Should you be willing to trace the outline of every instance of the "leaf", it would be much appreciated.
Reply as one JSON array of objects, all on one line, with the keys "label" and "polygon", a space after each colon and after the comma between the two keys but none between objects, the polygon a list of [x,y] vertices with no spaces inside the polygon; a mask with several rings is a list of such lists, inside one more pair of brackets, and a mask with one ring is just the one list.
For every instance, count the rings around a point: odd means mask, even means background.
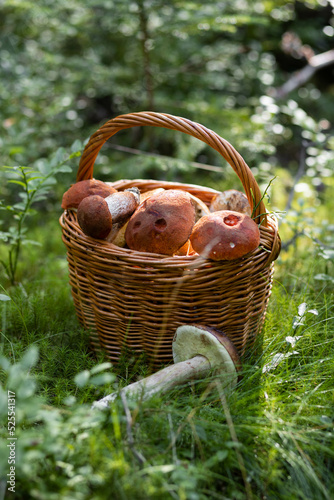
[{"label": "leaf", "polygon": [[322,423],[324,423],[331,426],[333,425],[333,422],[331,418],[325,415],[322,415],[320,419]]},{"label": "leaf", "polygon": [[58,173],[59,172],[66,173],[70,172],[70,173],[72,172],[72,168],[67,165],[61,165],[60,167],[56,169]]},{"label": "leaf", "polygon": [[35,393],[36,389],[36,382],[30,378],[26,378],[20,385],[17,392],[17,396],[21,399],[27,399],[31,397]]},{"label": "leaf", "polygon": [[29,347],[29,348],[25,353],[22,358],[20,362],[20,363],[24,369],[30,370],[30,368],[36,365],[39,357],[39,349],[34,345],[33,345]]},{"label": "leaf", "polygon": [[47,186],[56,184],[57,182],[56,178],[54,177],[49,177],[44,180],[46,181],[43,181],[43,186]]},{"label": "leaf", "polygon": [[327,260],[333,260],[334,258],[334,250],[330,249],[322,249],[320,254],[321,256],[322,257]]},{"label": "leaf", "polygon": [[75,152],[70,154],[69,159],[73,159],[73,158],[81,156],[81,151],[77,151]]},{"label": "leaf", "polygon": [[91,374],[95,374],[105,370],[111,368],[112,364],[109,362],[104,362],[106,363],[102,363],[96,366],[91,369]]},{"label": "leaf", "polygon": [[18,203],[14,205],[13,206],[14,211],[21,211],[23,212],[25,210],[26,204],[25,202],[22,202]]},{"label": "leaf", "polygon": [[24,148],[20,146],[13,146],[15,147],[11,147],[9,151],[9,155],[11,156],[17,154],[23,153],[24,152]]},{"label": "leaf", "polygon": [[75,396],[71,395],[67,397],[63,400],[63,401],[66,406],[71,406],[76,403],[76,399]]},{"label": "leaf", "polygon": [[76,154],[81,152],[79,151],[83,149],[83,145],[81,141],[78,139],[76,140],[75,140],[71,146],[70,151],[71,149],[71,153]]},{"label": "leaf", "polygon": [[307,312],[312,314],[317,315],[319,314],[317,310],[315,309],[310,309],[312,310],[308,310]]},{"label": "leaf", "polygon": [[[45,177],[40,175],[36,175],[33,177],[29,177],[28,182],[30,183],[32,181],[42,179]],[[36,172],[32,172],[32,174],[34,173]]]},{"label": "leaf", "polygon": [[224,444],[227,448],[233,449],[237,448],[241,448],[244,446],[238,441],[225,441]]},{"label": "leaf", "polygon": [[329,282],[334,283],[334,278],[326,274],[318,274],[314,276],[314,279],[324,281],[331,281]]},{"label": "leaf", "polygon": [[76,375],[74,379],[74,381],[78,387],[84,387],[88,382],[90,378],[90,373],[88,370],[84,370]]},{"label": "leaf", "polygon": [[1,356],[0,359],[0,366],[6,373],[10,368],[11,364],[8,359],[4,356]]},{"label": "leaf", "polygon": [[90,383],[94,385],[103,385],[108,384],[114,381],[115,379],[115,375],[110,373],[103,373],[93,377],[90,379]]},{"label": "leaf", "polygon": [[35,164],[36,167],[37,165],[38,171],[42,174],[42,178],[47,175],[50,171],[51,168],[48,162],[44,159],[39,159]]},{"label": "leaf", "polygon": [[11,296],[10,298],[9,296],[4,294],[0,294],[0,301],[9,301],[11,300]]},{"label": "leaf", "polygon": [[307,303],[303,302],[305,303],[301,303],[298,307],[298,315],[301,317],[305,314],[307,306]]},{"label": "leaf", "polygon": [[24,190],[24,192],[19,192],[18,196],[25,202],[27,201],[28,197],[27,198],[27,194]]},{"label": "leaf", "polygon": [[37,246],[41,246],[43,245],[39,242],[34,240],[27,239],[24,239],[22,242],[23,246],[24,245],[28,244]]},{"label": "leaf", "polygon": [[209,469],[211,468],[218,463],[219,463],[225,460],[228,456],[228,452],[225,448],[224,450],[220,450],[218,451],[211,457],[207,460],[206,460],[204,464],[207,469]]},{"label": "leaf", "polygon": [[0,231],[0,240],[5,241],[3,242],[7,242],[9,237],[10,237],[10,233],[6,232],[4,232]]},{"label": "leaf", "polygon": [[24,188],[26,188],[26,183],[22,182],[23,181],[13,180],[9,180],[8,183],[12,183],[22,186]]},{"label": "leaf", "polygon": [[61,147],[57,149],[54,156],[51,160],[50,164],[52,168],[54,168],[61,164],[64,160],[65,150],[63,147]]}]

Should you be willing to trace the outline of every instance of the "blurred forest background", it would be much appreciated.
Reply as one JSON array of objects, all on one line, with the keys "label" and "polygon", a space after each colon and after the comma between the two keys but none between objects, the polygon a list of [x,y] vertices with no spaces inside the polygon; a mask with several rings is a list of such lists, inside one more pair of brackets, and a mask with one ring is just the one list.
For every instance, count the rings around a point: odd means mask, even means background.
[{"label": "blurred forest background", "polygon": [[[334,30],[333,1],[321,0],[296,1],[282,0],[227,0],[214,2],[145,0],[87,0],[31,1],[5,0],[0,5],[0,164],[2,181],[0,187],[0,240],[10,247],[9,265],[4,247],[0,245],[0,258],[12,285],[23,243],[49,239],[39,231],[28,241],[23,232],[58,219],[62,194],[75,180],[78,158],[67,160],[71,152],[79,155],[90,135],[109,119],[124,113],[149,110],[183,116],[207,126],[232,143],[250,166],[262,190],[277,176],[268,192],[267,208],[286,213],[282,215],[283,250],[297,244],[305,236],[317,242],[321,236],[324,250],[333,250],[332,201],[334,152]],[[123,178],[151,178],[189,182],[222,189],[242,187],[232,170],[217,153],[201,142],[184,134],[151,127],[136,128],[116,135],[104,146],[97,159],[93,177],[111,181]],[[22,171],[18,171],[19,165],[29,172],[29,185],[24,193]],[[44,218],[31,218],[33,208]],[[315,211],[319,212],[320,221],[314,222]],[[37,187],[37,193],[29,200],[30,193]]]},{"label": "blurred forest background", "polygon": [[[0,3],[0,125],[1,165],[33,165],[42,171],[44,159],[51,157],[60,146],[68,149],[77,140],[84,141],[103,123],[116,115],[135,111],[152,110],[184,116],[211,128],[232,143],[249,164],[258,180],[265,183],[280,169],[286,171],[281,180],[288,191],[302,162],[309,187],[304,186],[306,196],[311,189],[320,196],[328,184],[333,169],[334,77],[333,50],[334,33],[333,3],[325,0],[294,1],[284,0],[229,0],[210,2],[189,1],[131,0],[41,0],[37,2],[6,0]],[[99,156],[96,177],[111,180],[124,177],[159,177],[213,184],[224,175],[229,176],[227,166],[222,173],[195,168],[191,161],[221,166],[221,158],[197,141],[168,131],[136,129],[114,137]],[[312,57],[328,52],[332,64],[325,64],[294,89],[286,91],[284,84],[309,63],[316,62]],[[45,210],[60,202],[59,193],[75,179],[73,174],[57,178],[63,189],[51,194]],[[1,197],[13,194],[8,185],[1,188]],[[133,154],[141,151],[151,152],[161,156]],[[123,146],[138,150],[129,152],[120,151]]]},{"label": "blurred forest background", "polygon": [[[13,214],[20,219],[27,197],[20,189],[17,166],[24,166],[42,176],[49,175],[42,195],[34,198],[35,206],[43,215],[43,224],[60,214],[61,194],[74,182],[78,160],[72,160],[54,176],[55,166],[68,157],[71,151],[81,151],[89,136],[108,119],[124,113],[147,110],[169,113],[189,118],[210,128],[232,143],[250,166],[262,190],[277,176],[270,193],[273,210],[286,211],[282,228],[286,249],[302,235],[317,238],[325,225],[325,244],[332,246],[332,226],[327,220],[332,211],[325,198],[332,199],[334,151],[334,29],[333,2],[325,0],[292,1],[286,0],[227,0],[214,2],[145,0],[58,0],[41,0],[37,2],[6,0],[0,3],[0,155],[1,175],[0,198],[2,205],[0,235],[5,244],[18,245],[17,228],[10,227]],[[123,178],[160,178],[202,184],[222,189],[242,187],[235,175],[217,153],[199,141],[179,133],[149,127],[132,129],[114,136],[103,148],[97,159],[94,177],[111,181]],[[321,206],[325,212],[321,217],[322,228],[312,222],[313,212]],[[36,225],[36,221],[24,216],[24,223]]]}]

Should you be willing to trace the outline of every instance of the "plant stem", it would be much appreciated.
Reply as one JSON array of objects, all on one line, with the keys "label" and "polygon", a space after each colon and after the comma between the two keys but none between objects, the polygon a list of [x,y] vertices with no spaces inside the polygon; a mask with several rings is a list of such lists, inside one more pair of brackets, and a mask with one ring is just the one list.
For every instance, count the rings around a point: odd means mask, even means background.
[{"label": "plant stem", "polygon": [[[22,241],[22,231],[23,223],[27,215],[32,203],[35,194],[36,194],[38,187],[30,193],[28,187],[29,180],[28,179],[24,168],[20,168],[23,177],[24,187],[24,191],[27,197],[27,200],[23,211],[19,214],[18,218],[17,237],[15,242],[12,248],[9,252],[9,266],[10,274],[9,278],[12,285],[15,285],[16,279],[16,274],[18,261],[21,249]],[[39,186],[43,183],[41,181],[38,186]]]}]

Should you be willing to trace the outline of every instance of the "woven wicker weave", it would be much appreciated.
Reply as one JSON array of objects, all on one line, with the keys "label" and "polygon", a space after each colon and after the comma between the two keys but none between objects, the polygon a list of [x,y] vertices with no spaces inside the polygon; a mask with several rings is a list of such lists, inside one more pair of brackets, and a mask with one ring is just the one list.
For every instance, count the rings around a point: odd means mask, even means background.
[{"label": "woven wicker weave", "polygon": [[[77,222],[75,211],[66,210],[60,218],[69,264],[70,283],[76,311],[79,320],[84,327],[90,330],[92,344],[95,350],[104,349],[111,361],[117,361],[124,347],[139,352],[146,352],[149,360],[155,365],[172,360],[172,341],[176,328],[182,324],[195,323],[219,328],[227,334],[242,355],[261,330],[272,286],[273,262],[280,252],[280,240],[275,219],[266,213],[259,188],[248,166],[236,150],[216,133],[199,124],[180,117],[150,112],[140,112],[117,117],[109,121],[91,136],[80,161],[77,181],[93,178],[94,163],[100,149],[107,139],[121,130],[136,126],[157,126],[183,132],[201,140],[220,153],[232,167],[240,179],[249,200],[253,206],[252,193],[257,207],[255,211],[256,222],[261,221],[260,228],[261,240],[258,248],[241,259],[215,262],[194,256],[182,257],[168,257],[121,248],[105,241],[93,239],[83,234]],[[159,187],[167,189],[183,189],[195,195],[209,205],[216,191],[212,189],[194,185],[137,179],[116,181],[113,185],[118,190],[136,186],[143,192]]]}]

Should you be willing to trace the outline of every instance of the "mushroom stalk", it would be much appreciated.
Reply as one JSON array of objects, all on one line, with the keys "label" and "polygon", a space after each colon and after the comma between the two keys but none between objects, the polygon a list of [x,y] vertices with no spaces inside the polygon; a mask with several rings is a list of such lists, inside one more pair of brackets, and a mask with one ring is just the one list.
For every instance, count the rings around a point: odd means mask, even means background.
[{"label": "mushroom stalk", "polygon": [[[173,356],[175,364],[167,367],[148,377],[123,388],[120,392],[129,397],[139,397],[144,401],[158,393],[165,393],[179,385],[205,376],[213,369],[224,378],[224,387],[235,388],[238,378],[237,372],[241,366],[237,350],[229,339],[221,332],[212,328],[196,325],[183,325],[176,330],[173,342]],[[119,393],[113,393],[94,403],[91,408],[106,409],[117,397]]]},{"label": "mushroom stalk", "polygon": [[[168,392],[179,385],[200,378],[209,372],[211,365],[208,359],[200,354],[191,359],[169,366],[143,379],[129,385],[119,391],[132,399],[138,397],[145,401],[158,393],[164,393]],[[115,400],[119,393],[115,392],[92,404],[92,408],[101,409],[106,408]]]}]

